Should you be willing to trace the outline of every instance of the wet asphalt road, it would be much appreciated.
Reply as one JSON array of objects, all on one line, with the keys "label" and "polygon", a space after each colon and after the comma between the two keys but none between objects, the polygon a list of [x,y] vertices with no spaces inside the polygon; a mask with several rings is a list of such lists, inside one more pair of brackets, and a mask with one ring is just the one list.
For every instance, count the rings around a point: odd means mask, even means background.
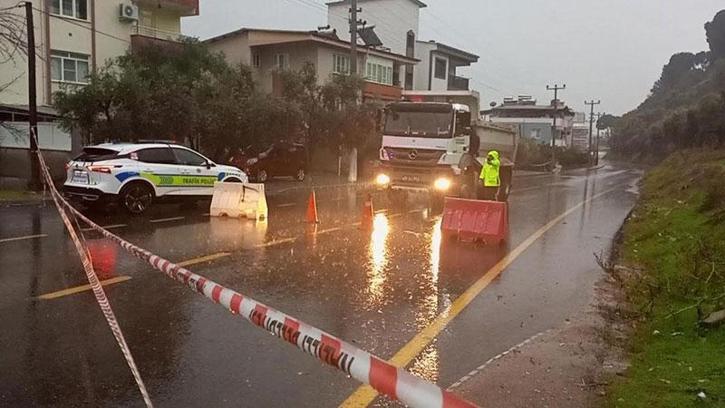
[{"label": "wet asphalt road", "polygon": [[[510,202],[511,235],[508,247],[483,247],[443,240],[438,229],[440,217],[428,210],[424,197],[412,197],[408,203],[390,203],[377,196],[374,230],[357,229],[363,194],[343,188],[319,190],[317,194],[321,223],[315,230],[303,223],[307,192],[291,191],[270,198],[270,221],[266,224],[226,219],[209,219],[204,208],[180,210],[177,206],[161,206],[143,218],[94,213],[94,218],[125,239],[173,261],[190,261],[189,269],[276,308],[384,358],[392,356],[507,253],[548,222],[588,198],[607,192],[576,210],[536,241],[464,310],[407,368],[446,388],[486,360],[537,333],[562,324],[565,319],[588,304],[594,284],[601,276],[592,253],[606,250],[635,201],[639,170],[609,166],[599,170],[517,178]],[[105,289],[155,405],[159,406],[336,406],[355,390],[359,384],[158,273],[93,232],[84,233],[101,279],[131,277]],[[36,297],[87,283],[79,260],[53,205],[0,209],[0,406],[143,406],[139,392],[91,292],[86,291],[42,301]]]}]

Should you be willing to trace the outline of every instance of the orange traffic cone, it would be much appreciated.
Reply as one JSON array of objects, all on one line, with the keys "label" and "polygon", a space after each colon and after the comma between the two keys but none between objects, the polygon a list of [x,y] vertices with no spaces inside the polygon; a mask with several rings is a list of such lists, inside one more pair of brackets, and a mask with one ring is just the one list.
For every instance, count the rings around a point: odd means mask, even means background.
[{"label": "orange traffic cone", "polygon": [[373,224],[374,212],[372,196],[369,194],[363,206],[361,217],[361,228],[367,228],[372,227]]},{"label": "orange traffic cone", "polygon": [[314,189],[311,193],[309,200],[308,205],[306,216],[306,222],[313,224],[318,224],[319,222],[317,210],[316,199]]}]

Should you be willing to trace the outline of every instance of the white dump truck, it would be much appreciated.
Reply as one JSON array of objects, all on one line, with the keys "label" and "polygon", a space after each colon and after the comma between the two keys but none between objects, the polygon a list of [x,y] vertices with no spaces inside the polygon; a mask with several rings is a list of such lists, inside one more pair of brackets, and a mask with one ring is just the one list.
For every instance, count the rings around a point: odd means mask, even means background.
[{"label": "white dump truck", "polygon": [[489,150],[498,150],[501,156],[501,187],[498,200],[506,200],[510,191],[518,141],[518,134],[514,129],[478,120],[478,112],[472,113],[467,105],[452,103],[426,102],[396,102],[387,106],[380,155],[381,164],[375,181],[379,188],[395,191],[426,191],[437,197],[449,196],[467,198],[475,198],[480,171]]}]

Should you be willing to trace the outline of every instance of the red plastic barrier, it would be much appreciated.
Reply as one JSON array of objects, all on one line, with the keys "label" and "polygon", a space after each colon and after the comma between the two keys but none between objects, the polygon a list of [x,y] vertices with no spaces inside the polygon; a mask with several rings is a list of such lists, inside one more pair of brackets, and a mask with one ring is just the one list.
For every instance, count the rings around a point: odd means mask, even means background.
[{"label": "red plastic barrier", "polygon": [[499,243],[506,240],[508,229],[508,210],[507,203],[502,202],[462,199],[446,197],[443,211],[442,232],[447,235],[456,234],[460,240],[473,241],[481,240],[487,243]]}]

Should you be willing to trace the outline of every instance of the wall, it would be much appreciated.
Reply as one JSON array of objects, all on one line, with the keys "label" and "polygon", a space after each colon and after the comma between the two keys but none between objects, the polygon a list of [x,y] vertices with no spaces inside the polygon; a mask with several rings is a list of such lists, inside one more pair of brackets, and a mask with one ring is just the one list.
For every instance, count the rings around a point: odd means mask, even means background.
[{"label": "wall", "polygon": [[231,65],[238,65],[240,64],[251,65],[251,51],[249,45],[249,33],[240,33],[227,38],[222,39],[207,43],[212,50],[223,53],[227,62]]},{"label": "wall", "polygon": [[[71,134],[61,129],[57,123],[49,122],[38,122],[38,144],[41,149],[57,150],[70,152],[72,149]],[[30,149],[30,144],[28,134],[28,122],[5,122],[0,129],[0,147],[9,148],[21,148]],[[14,131],[9,130],[8,127],[14,128]]]},{"label": "wall", "polygon": [[[52,93],[61,89],[60,83],[50,83],[50,77],[48,50],[68,51],[88,55],[91,66],[101,67],[108,61],[124,54],[130,45],[134,22],[118,20],[120,1],[100,0],[88,0],[88,21],[65,17],[49,16],[39,11],[34,11],[35,37],[38,54],[36,65],[37,97],[39,105],[49,106],[52,102]],[[0,84],[5,84],[16,78],[18,79],[0,94],[0,103],[28,105],[27,78],[27,59],[20,54],[15,61],[3,64],[3,68],[0,72]],[[168,9],[150,8],[154,29],[178,33],[180,29],[180,13]],[[33,0],[34,8],[50,11],[49,1]],[[93,50],[92,22],[95,22],[95,56]],[[24,9],[20,8],[13,10],[24,18]]]},{"label": "wall", "polygon": [[[271,93],[273,89],[273,74],[276,69],[274,62],[274,58],[275,54],[289,54],[289,70],[300,70],[306,62],[310,62],[318,66],[329,66],[330,71],[332,67],[332,57],[329,58],[329,62],[325,63],[321,63],[318,57],[318,50],[317,46],[308,45],[302,46],[295,44],[283,44],[258,47],[255,51],[259,50],[261,66],[257,70],[256,78],[260,87],[263,92]],[[328,79],[318,75],[318,81],[321,83]]]},{"label": "wall", "polygon": [[[0,103],[28,105],[28,97],[27,59],[25,55],[17,54],[13,61],[4,62],[0,71],[0,85],[11,84],[0,93]],[[47,76],[42,58],[45,54],[41,54],[36,60],[36,91],[38,100],[38,104],[45,104],[49,99],[49,95],[47,91]],[[35,28],[34,33],[38,52],[44,52],[46,44],[45,34],[46,30],[45,19],[44,14],[38,11],[34,11],[33,16]],[[25,22],[25,8],[12,8],[10,12],[16,13]],[[33,8],[43,8],[43,2],[40,0],[33,0]],[[3,1],[2,7],[8,6],[8,2]]]},{"label": "wall", "polygon": [[[19,131],[10,133],[6,128],[0,127],[0,187],[25,188],[30,177],[29,142],[27,135],[28,122],[6,122],[5,125],[13,125]],[[39,145],[49,166],[54,180],[63,180],[65,173],[65,163],[71,159],[80,149],[80,134],[71,134],[60,129],[56,123],[46,122],[39,122],[38,127]]]},{"label": "wall", "polygon": [[414,90],[429,90],[430,58],[430,53],[438,47],[434,44],[427,42],[420,41],[416,43],[415,58],[420,60],[414,68]]},{"label": "wall", "polygon": [[[385,47],[390,48],[394,53],[405,55],[407,35],[408,31],[412,30],[418,39],[419,27],[419,18],[420,8],[411,0],[361,0],[358,4],[363,11],[359,14],[359,18],[366,21],[368,26],[376,26],[376,33],[382,41]],[[348,11],[350,7],[350,1],[340,4],[328,6],[328,24],[337,31],[339,37],[344,40],[349,41],[349,34]]]},{"label": "wall", "polygon": [[[489,119],[494,123],[498,123],[513,124],[518,126],[522,138],[526,138],[536,140],[537,142],[549,144],[551,143],[551,130],[553,123],[553,119],[541,118],[501,118],[493,117]],[[538,138],[532,136],[538,133]]]}]

